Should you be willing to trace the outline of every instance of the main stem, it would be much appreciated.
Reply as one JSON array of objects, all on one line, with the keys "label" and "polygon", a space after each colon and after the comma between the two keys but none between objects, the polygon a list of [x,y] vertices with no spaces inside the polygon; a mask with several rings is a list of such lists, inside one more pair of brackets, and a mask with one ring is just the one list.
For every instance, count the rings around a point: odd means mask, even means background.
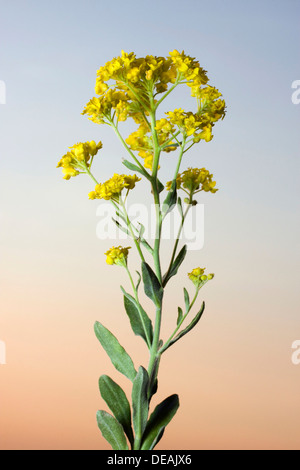
[{"label": "main stem", "polygon": [[[157,173],[158,173],[159,160],[161,149],[160,147],[156,130],[156,116],[153,95],[150,99],[151,106],[150,119],[154,150],[154,154],[152,176],[152,190],[154,198],[156,218],[156,222],[155,239],[153,256],[156,275],[160,283],[162,284],[162,279],[160,259],[160,247],[162,223],[162,216],[160,204],[160,198],[159,194]],[[161,324],[162,318],[162,300],[161,303],[158,307],[157,305],[153,340],[152,346],[150,352],[150,356],[148,368],[148,374],[152,381],[149,386],[151,389],[158,373],[158,366],[155,372],[156,365],[156,361],[159,357],[158,352],[159,348]]]}]

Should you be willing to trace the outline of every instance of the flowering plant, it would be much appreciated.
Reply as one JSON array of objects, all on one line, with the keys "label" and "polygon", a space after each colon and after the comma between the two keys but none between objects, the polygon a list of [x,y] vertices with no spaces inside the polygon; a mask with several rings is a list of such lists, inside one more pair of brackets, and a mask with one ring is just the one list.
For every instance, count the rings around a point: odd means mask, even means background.
[{"label": "flowering plant", "polygon": [[[132,382],[132,401],[131,406],[122,388],[105,374],[99,379],[100,393],[113,414],[98,410],[97,417],[98,425],[105,439],[117,450],[152,450],[161,439],[166,427],[174,416],[179,406],[179,400],[176,394],[165,399],[149,414],[151,400],[158,388],[158,376],[160,361],[163,353],[194,328],[202,316],[205,306],[204,301],[187,326],[182,326],[195,305],[201,288],[213,278],[214,274],[205,274],[205,268],[195,267],[188,275],[195,287],[194,297],[191,301],[188,291],[184,288],[184,310],[179,306],[176,327],[165,342],[160,338],[164,293],[170,279],[176,275],[186,255],[187,245],[178,250],[180,236],[189,210],[198,203],[194,197],[201,191],[214,193],[218,190],[212,174],[204,168],[189,168],[179,173],[184,155],[192,147],[202,141],[211,142],[213,128],[216,122],[225,117],[225,103],[217,89],[208,85],[207,73],[194,58],[175,50],[167,57],[148,56],[138,59],[135,54],[122,52],[121,56],[113,59],[98,70],[95,91],[98,96],[91,99],[83,111],[93,123],[109,125],[115,132],[131,159],[122,161],[125,167],[135,173],[131,175],[115,174],[107,181],[100,183],[91,172],[94,158],[102,147],[102,143],[91,142],[79,143],[71,147],[58,164],[67,180],[82,173],[89,175],[95,183],[95,188],[89,195],[90,200],[103,199],[111,202],[121,223],[116,220],[117,226],[131,237],[141,259],[141,268],[135,282],[128,265],[129,247],[113,247],[106,252],[106,260],[109,265],[117,265],[127,270],[132,290],[131,294],[121,287],[124,298],[124,304],[133,332],[143,338],[149,351],[149,363],[147,368],[141,365],[137,371],[131,358],[113,334],[99,322],[95,322],[95,334],[116,368]],[[141,180],[149,184],[154,198],[156,217],[156,234],[153,246],[144,238],[145,228],[141,223],[137,228],[129,218],[125,203],[129,194]],[[179,233],[175,241],[169,265],[164,274],[162,270],[160,252],[162,228],[165,218],[177,206],[181,217]],[[165,112],[165,117],[158,118],[158,109],[170,93],[182,85],[187,85],[196,101],[196,112],[181,109]],[[158,177],[160,165],[164,165],[163,152],[177,152],[173,175],[167,183],[163,184]],[[154,304],[155,314],[154,325],[140,302],[140,286],[142,280],[144,291]],[[138,128],[124,140],[118,125],[132,117]],[[183,203],[178,191],[183,191],[186,195]],[[164,190],[168,193],[161,198]]]}]

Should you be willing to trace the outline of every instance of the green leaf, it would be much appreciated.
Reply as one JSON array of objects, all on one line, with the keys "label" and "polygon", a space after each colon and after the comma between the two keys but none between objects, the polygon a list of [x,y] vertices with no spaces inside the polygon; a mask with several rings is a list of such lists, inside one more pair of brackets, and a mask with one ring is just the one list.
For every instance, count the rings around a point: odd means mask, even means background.
[{"label": "green leaf", "polygon": [[189,295],[185,287],[184,289],[184,297],[185,303],[186,313],[188,313],[190,309],[190,300]]},{"label": "green leaf", "polygon": [[157,307],[160,307],[162,301],[163,295],[163,289],[158,279],[155,274],[151,268],[146,262],[142,262],[142,274],[144,285],[145,294],[154,302]]},{"label": "green leaf", "polygon": [[205,308],[205,303],[203,302],[200,310],[195,317],[188,326],[177,335],[170,343],[168,347],[172,346],[175,343],[182,337],[185,335],[195,327],[201,318],[204,312]]},{"label": "green leaf", "polygon": [[151,415],[146,427],[143,438],[142,443],[141,450],[152,450],[157,443],[162,434],[162,430],[167,426],[172,419],[176,413],[179,407],[179,400],[178,395],[172,395],[166,399],[161,403],[157,406]]},{"label": "green leaf", "polygon": [[150,349],[153,338],[153,328],[152,323],[150,319],[145,311],[140,304],[138,304],[136,300],[121,287],[122,291],[124,295],[124,303],[125,309],[130,321],[132,329],[135,334],[140,336],[144,339]]},{"label": "green leaf", "polygon": [[102,375],[99,380],[99,387],[101,395],[114,415],[117,420],[122,426],[132,446],[134,441],[133,433],[131,423],[131,412],[130,405],[124,392],[121,387],[108,376],[106,375]]},{"label": "green leaf", "polygon": [[109,443],[112,446],[113,450],[128,450],[128,447],[126,439],[123,428],[119,422],[111,415],[102,410],[97,412],[97,420],[98,426],[103,436]]},{"label": "green leaf", "polygon": [[139,271],[136,271],[136,272],[138,276],[138,280],[136,286],[135,285],[136,291],[138,291],[139,285],[140,287],[141,277],[141,273],[140,275]]},{"label": "green leaf", "polygon": [[132,381],[133,381],[136,375],[136,371],[133,364],[132,360],[125,350],[120,344],[116,337],[107,329],[100,323],[96,322],[94,327],[96,336],[107,353],[116,369],[127,377]]},{"label": "green leaf", "polygon": [[171,269],[170,270],[168,274],[167,272],[163,278],[163,286],[165,286],[170,279],[172,277],[176,275],[178,271],[179,268],[183,262],[186,256],[187,252],[187,245],[184,245],[178,254],[172,265]]},{"label": "green leaf", "polygon": [[167,196],[162,206],[162,216],[165,217],[168,213],[172,211],[176,204],[177,200],[177,183],[176,179],[172,181],[172,183],[171,188],[167,195]]},{"label": "green leaf", "polygon": [[160,182],[162,181],[158,180],[157,181],[158,192],[161,193],[165,188],[165,186]]},{"label": "green leaf", "polygon": [[[158,380],[157,378],[159,366],[161,358],[161,356],[158,356],[155,360],[153,368],[152,367],[152,372],[149,378],[148,397],[148,398],[149,403],[151,399],[158,389]],[[158,348],[159,349],[162,347],[163,343],[162,339],[159,343]]]},{"label": "green leaf", "polygon": [[148,417],[149,408],[149,404],[147,395],[148,389],[149,379],[147,371],[141,366],[139,369],[135,379],[133,383],[132,394],[133,418],[133,425],[136,437],[136,440],[140,442],[146,426]]},{"label": "green leaf", "polygon": [[151,255],[153,254],[153,249],[149,244],[143,237],[141,240],[140,238],[140,243],[144,246]]},{"label": "green leaf", "polygon": [[127,221],[125,217],[120,211],[116,210],[116,216],[125,222],[126,225],[127,223]]},{"label": "green leaf", "polygon": [[112,217],[113,222],[117,225],[118,229],[124,232],[128,235],[131,236],[131,235],[128,229],[127,228],[122,226],[117,220]]},{"label": "green leaf", "polygon": [[178,306],[178,311],[177,326],[178,326],[181,321],[183,317],[183,312],[181,308],[179,307]]},{"label": "green leaf", "polygon": [[122,162],[124,166],[125,166],[129,169],[133,171],[137,172],[141,174],[149,180],[151,180],[151,175],[149,175],[147,171],[140,167],[132,163],[127,160],[123,160]]},{"label": "green leaf", "polygon": [[152,445],[150,450],[153,450],[154,448],[159,442],[163,436],[165,429],[165,427],[162,427],[157,436]]},{"label": "green leaf", "polygon": [[136,231],[139,233],[139,238],[143,238],[143,236],[145,232],[145,226],[139,222],[138,223],[140,227],[140,229]]}]

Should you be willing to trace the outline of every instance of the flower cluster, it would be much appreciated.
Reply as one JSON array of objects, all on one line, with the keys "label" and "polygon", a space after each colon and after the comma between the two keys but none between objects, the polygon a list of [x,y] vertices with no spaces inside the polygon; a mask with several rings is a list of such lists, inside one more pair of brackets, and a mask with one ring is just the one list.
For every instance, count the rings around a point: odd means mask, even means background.
[{"label": "flower cluster", "polygon": [[216,121],[224,117],[225,113],[225,103],[222,99],[217,101],[205,102],[205,104],[201,103],[197,113],[187,112],[180,108],[165,114],[168,116],[170,125],[176,126],[183,135],[189,136],[193,136],[193,141],[196,143],[203,139],[207,142],[213,139],[212,128]]},{"label": "flower cluster", "polygon": [[163,93],[167,88],[168,83],[174,83],[176,79],[177,75],[176,69],[171,58],[158,57],[149,55],[144,58],[137,58],[133,52],[129,53],[122,51],[120,56],[108,62],[98,70],[95,90],[98,95],[102,95],[107,91],[109,87],[108,83],[111,79],[116,81],[118,89],[123,89],[125,84],[137,88],[147,88],[147,84],[155,85],[156,93]]},{"label": "flower cluster", "polygon": [[202,285],[208,281],[213,279],[214,278],[214,274],[212,273],[208,275],[205,275],[204,273],[206,268],[202,268],[198,267],[198,268],[193,269],[191,273],[188,274],[189,279],[192,281],[197,288],[201,287]]},{"label": "flower cluster", "polygon": [[118,121],[125,121],[128,115],[130,106],[129,103],[129,98],[127,94],[122,91],[118,91],[111,89],[109,89],[106,94],[100,97],[95,97],[90,100],[87,104],[82,113],[88,115],[90,120],[98,124],[105,123],[105,118],[110,120],[111,116],[112,110],[114,111],[117,117]]},{"label": "flower cluster", "polygon": [[[139,156],[144,159],[144,164],[145,168],[152,169],[154,153],[153,144],[153,140],[151,134],[151,130],[145,121],[144,123],[141,123],[138,129],[127,137],[126,142],[130,148],[134,151],[138,151]],[[171,126],[167,131],[167,127],[164,122],[167,119],[163,119],[156,122],[156,126],[158,141],[160,146],[164,146],[162,145],[169,140],[170,133],[172,130]],[[175,142],[169,142],[169,145],[162,150],[169,152],[173,150],[176,150],[176,146],[171,145]]]},{"label": "flower cluster", "polygon": [[184,53],[183,50],[181,54],[176,50],[172,51],[174,52],[169,52],[173,63],[178,71],[185,80],[192,90],[192,93],[199,89],[199,87],[207,83],[208,79],[206,72],[200,65],[196,59],[189,56]]},{"label": "flower cluster", "polygon": [[120,247],[113,247],[106,252],[105,255],[107,256],[106,261],[107,264],[111,265],[115,264],[116,265],[123,266],[125,267],[127,263],[127,259],[130,247],[124,247],[118,246]]},{"label": "flower cluster", "polygon": [[124,175],[114,174],[112,178],[105,182],[101,184],[96,185],[95,190],[90,193],[89,196],[90,199],[97,199],[114,200],[118,201],[123,189],[126,188],[128,191],[134,188],[136,183],[142,179],[134,175]]},{"label": "flower cluster", "polygon": [[68,180],[72,177],[77,176],[80,172],[80,170],[84,172],[91,164],[91,159],[97,154],[98,150],[102,148],[102,142],[97,143],[94,141],[89,141],[91,142],[80,143],[73,145],[75,146],[70,147],[70,151],[65,154],[58,163],[57,168],[61,167],[64,175],[64,179]]},{"label": "flower cluster", "polygon": [[[212,180],[213,178],[213,174],[210,174],[209,171],[204,168],[199,169],[197,168],[188,168],[185,172],[179,173],[176,179],[177,189],[181,189],[185,191],[189,195],[193,195],[198,192],[202,191],[215,193],[219,190],[215,188],[216,182]],[[166,189],[170,190],[172,185],[172,181],[168,181],[166,185]]]}]

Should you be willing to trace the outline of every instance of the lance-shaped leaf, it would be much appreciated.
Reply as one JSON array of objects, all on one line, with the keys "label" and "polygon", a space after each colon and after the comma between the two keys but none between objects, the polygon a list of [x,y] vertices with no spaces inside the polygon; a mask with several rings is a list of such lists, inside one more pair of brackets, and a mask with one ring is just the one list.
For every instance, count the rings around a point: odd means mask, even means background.
[{"label": "lance-shaped leaf", "polygon": [[128,450],[128,447],[126,439],[123,428],[119,422],[112,415],[102,410],[97,412],[97,420],[98,426],[103,436],[109,443],[112,446],[113,450]]},{"label": "lance-shaped leaf", "polygon": [[99,380],[99,387],[102,398],[103,398],[119,423],[121,424],[132,446],[134,441],[133,433],[131,423],[131,412],[130,405],[124,392],[121,387],[108,376],[106,375],[102,375]]},{"label": "lance-shaped leaf", "polygon": [[183,312],[181,307],[178,307],[178,312],[177,323],[177,327],[180,324],[183,318]]},{"label": "lance-shaped leaf", "polygon": [[148,417],[149,408],[149,404],[147,395],[148,389],[149,379],[147,371],[141,366],[139,369],[135,379],[133,383],[132,394],[133,418],[133,425],[136,437],[136,441],[140,442],[146,426]]},{"label": "lance-shaped leaf", "polygon": [[129,294],[121,287],[122,291],[124,295],[124,303],[125,309],[130,321],[133,332],[137,335],[141,336],[145,341],[149,348],[150,348],[153,338],[153,328],[152,323],[150,319],[145,311],[140,304],[138,304],[134,297]]},{"label": "lance-shaped leaf", "polygon": [[147,241],[143,238],[142,239],[141,237],[140,242],[147,250],[152,256],[153,254],[154,249],[153,251],[153,249]]},{"label": "lance-shaped leaf", "polygon": [[184,297],[185,303],[186,313],[188,313],[190,309],[190,300],[189,295],[185,287],[184,289]]},{"label": "lance-shaped leaf", "polygon": [[194,328],[197,324],[201,318],[204,312],[205,307],[205,303],[203,302],[200,310],[188,326],[177,335],[170,343],[166,349],[167,349],[175,343],[181,338]]},{"label": "lance-shaped leaf", "polygon": [[172,395],[166,399],[161,403],[157,406],[151,415],[146,427],[143,437],[142,443],[141,450],[152,450],[157,443],[159,438],[162,434],[163,430],[170,422],[176,413],[179,407],[179,400],[178,395]]},{"label": "lance-shaped leaf", "polygon": [[[148,397],[149,403],[154,394],[156,394],[158,387],[158,380],[157,378],[159,367],[161,356],[159,355],[156,359],[154,363],[154,365],[152,369],[152,372],[149,378]],[[164,341],[160,340],[158,347],[159,350],[162,346]]]},{"label": "lance-shaped leaf", "polygon": [[112,217],[113,222],[117,225],[118,229],[124,232],[125,233],[129,236],[131,236],[130,231],[119,222],[115,219]]},{"label": "lance-shaped leaf", "polygon": [[138,276],[138,280],[136,286],[135,285],[136,291],[138,291],[139,285],[140,287],[141,277],[141,273],[140,275],[139,271],[136,271],[136,272]]},{"label": "lance-shaped leaf", "polygon": [[165,187],[161,181],[159,180],[157,180],[157,184],[158,192],[161,193],[165,188]]},{"label": "lance-shaped leaf", "polygon": [[136,375],[136,371],[134,367],[133,361],[114,335],[100,323],[96,322],[94,327],[96,336],[107,353],[116,369],[127,377],[132,381],[133,381]]},{"label": "lance-shaped leaf", "polygon": [[187,252],[187,245],[184,245],[178,254],[173,263],[169,272],[167,272],[163,278],[163,286],[165,286],[170,279],[172,277],[176,275],[178,271],[179,268],[183,262],[186,256]]},{"label": "lance-shaped leaf", "polygon": [[172,181],[172,183],[171,188],[166,198],[163,203],[162,208],[162,214],[164,218],[170,211],[172,211],[176,204],[177,200],[177,183],[176,179]]},{"label": "lance-shaped leaf", "polygon": [[132,163],[127,160],[123,160],[122,162],[124,166],[125,166],[129,169],[133,171],[137,172],[141,174],[149,180],[151,180],[151,175],[147,174],[149,173],[141,167],[138,166]]},{"label": "lance-shaped leaf", "polygon": [[154,302],[158,308],[161,304],[163,296],[163,289],[158,279],[150,266],[146,262],[142,262],[142,274],[144,285],[145,294]]}]

